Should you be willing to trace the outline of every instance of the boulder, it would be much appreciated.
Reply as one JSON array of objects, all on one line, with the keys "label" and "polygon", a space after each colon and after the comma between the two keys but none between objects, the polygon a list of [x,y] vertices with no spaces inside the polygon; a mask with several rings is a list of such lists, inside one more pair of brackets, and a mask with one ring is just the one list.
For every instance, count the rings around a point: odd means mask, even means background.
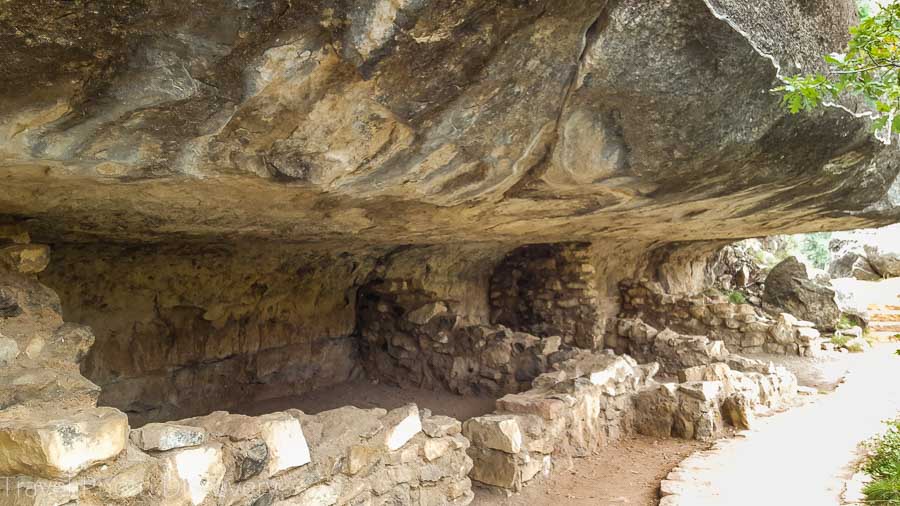
[{"label": "boulder", "polygon": [[7,476],[22,475],[54,479],[70,479],[87,468],[113,459],[125,448],[128,432],[128,421],[125,414],[113,408],[102,407],[59,413],[36,411],[25,414],[18,412],[14,418],[0,419],[0,475]]},{"label": "boulder", "polygon": [[841,312],[835,300],[835,292],[829,287],[811,280],[808,275],[806,266],[794,257],[789,257],[774,267],[766,278],[763,299],[764,307],[771,312],[776,313],[787,312],[801,319],[813,322],[821,329],[829,330],[833,329],[840,318]]},{"label": "boulder", "polygon": [[900,247],[885,241],[878,244],[866,244],[864,248],[869,262],[876,272],[883,278],[900,277]]}]

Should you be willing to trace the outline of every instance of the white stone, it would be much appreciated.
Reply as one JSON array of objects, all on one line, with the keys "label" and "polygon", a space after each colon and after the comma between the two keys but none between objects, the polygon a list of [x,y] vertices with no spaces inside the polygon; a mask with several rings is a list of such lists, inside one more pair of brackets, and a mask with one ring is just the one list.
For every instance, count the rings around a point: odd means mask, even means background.
[{"label": "white stone", "polygon": [[193,505],[203,504],[207,497],[216,492],[222,484],[226,471],[221,447],[218,443],[174,451],[166,454],[162,467],[162,483],[165,499],[175,504],[183,502]]},{"label": "white stone", "polygon": [[422,424],[418,409],[415,404],[410,404],[405,406],[391,411],[382,418],[382,422],[385,426],[386,430],[386,437],[385,441],[389,451],[394,451],[402,447],[417,434],[422,431]]},{"label": "white stone", "polygon": [[138,447],[146,451],[163,451],[200,445],[206,442],[207,434],[204,429],[196,427],[165,423],[149,423],[140,428],[131,431],[130,438]]},{"label": "white stone", "polygon": [[299,420],[285,413],[274,413],[257,417],[260,429],[260,436],[266,444],[269,452],[266,468],[266,473],[270,477],[284,471],[305,465],[311,462],[310,451]]}]

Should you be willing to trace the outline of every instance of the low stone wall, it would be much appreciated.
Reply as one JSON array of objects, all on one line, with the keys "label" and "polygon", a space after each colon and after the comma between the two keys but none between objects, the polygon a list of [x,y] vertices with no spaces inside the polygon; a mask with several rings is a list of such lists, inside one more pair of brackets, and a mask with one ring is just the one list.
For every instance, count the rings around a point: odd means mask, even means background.
[{"label": "low stone wall", "polygon": [[[347,407],[312,415],[293,410],[254,417],[218,412],[202,417],[167,423],[153,423],[129,432],[123,414],[109,407],[68,414],[43,425],[0,427],[0,438],[8,466],[0,468],[6,476],[20,475],[6,481],[6,490],[0,489],[0,504],[60,505],[75,501],[82,505],[310,505],[384,504],[465,505],[473,499],[468,474],[472,462],[465,452],[470,443],[460,435],[460,423],[452,418],[430,416],[411,405],[391,411]],[[66,433],[65,427],[80,430],[76,445],[55,442]],[[10,463],[24,463],[26,455],[32,457],[29,469],[8,467]],[[28,437],[44,442],[42,447],[28,447]]]},{"label": "low stone wall", "polygon": [[[638,281],[621,283],[623,309],[619,320],[639,319],[657,329],[668,328],[680,333],[707,336],[712,340],[723,341],[728,349],[733,352],[785,354],[805,356],[815,353],[821,344],[819,333],[810,322],[801,321],[786,313],[779,314],[774,320],[751,305],[730,303],[726,297],[719,295],[674,295],[665,292],[660,284],[646,279]],[[630,342],[632,338],[620,322],[614,335],[607,336],[607,346],[623,352],[635,353]]]},{"label": "low stone wall", "polygon": [[491,321],[521,331],[541,336],[562,336],[564,343],[588,349],[601,348],[605,324],[605,320],[599,312],[599,295],[596,285],[595,269],[591,256],[591,245],[586,243],[556,243],[524,246],[513,251],[496,267],[490,281]]},{"label": "low stone wall", "polygon": [[635,399],[637,432],[656,437],[678,437],[688,439],[713,440],[721,436],[725,425],[740,429],[749,429],[756,415],[789,406],[797,394],[797,382],[795,376],[783,368],[733,355],[726,361],[688,368],[679,372],[680,383],[661,383],[639,393]]},{"label": "low stone wall", "polygon": [[632,432],[634,421],[632,396],[650,382],[655,371],[655,365],[639,366],[631,357],[583,352],[559,364],[557,370],[539,376],[534,382],[534,388],[526,392],[507,395],[497,401],[497,410],[492,414],[470,419],[463,424],[463,434],[472,442],[468,452],[475,464],[469,477],[483,484],[503,489],[517,490],[536,477],[549,474],[553,468],[567,467],[573,457],[585,457]]},{"label": "low stone wall", "polygon": [[540,338],[523,332],[514,332],[501,325],[465,325],[461,317],[452,310],[453,302],[436,299],[436,294],[415,288],[406,280],[387,279],[371,283],[360,289],[358,315],[363,363],[369,376],[395,385],[420,387],[429,389],[442,388],[458,393],[497,396],[530,388],[531,381],[560,359],[561,337]]}]

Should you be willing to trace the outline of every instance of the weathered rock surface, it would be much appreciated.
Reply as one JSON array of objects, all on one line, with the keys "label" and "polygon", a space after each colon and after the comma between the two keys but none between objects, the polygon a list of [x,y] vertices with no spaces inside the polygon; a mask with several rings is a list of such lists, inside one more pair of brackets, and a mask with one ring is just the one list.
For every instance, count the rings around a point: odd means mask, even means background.
[{"label": "weathered rock surface", "polygon": [[770,91],[778,75],[819,68],[821,55],[842,49],[855,18],[852,0],[811,6],[803,0],[646,2],[593,0],[449,3],[444,1],[232,3],[164,0],[151,5],[45,6],[20,0],[9,3],[0,20],[10,34],[0,42],[0,51],[10,70],[0,81],[0,172],[4,182],[0,213],[32,218],[39,237],[134,240],[238,234],[297,240],[351,238],[357,241],[401,243],[494,239],[573,240],[599,235],[677,239],[749,236],[830,224],[853,228],[896,220],[898,158],[870,135],[866,121],[835,107],[791,117]]},{"label": "weathered rock surface", "polygon": [[789,313],[803,320],[814,322],[817,327],[825,330],[834,328],[841,315],[840,310],[835,299],[835,293],[831,288],[810,279],[805,266],[794,257],[789,257],[773,268],[766,280],[763,301],[766,306],[774,311]]},{"label": "weathered rock surface", "polygon": [[124,414],[112,408],[94,408],[72,413],[65,412],[59,413],[37,412],[31,420],[19,413],[0,420],[0,474],[7,476],[23,475],[54,479],[64,479],[71,478],[93,465],[112,460],[124,449],[128,436],[128,420]]}]

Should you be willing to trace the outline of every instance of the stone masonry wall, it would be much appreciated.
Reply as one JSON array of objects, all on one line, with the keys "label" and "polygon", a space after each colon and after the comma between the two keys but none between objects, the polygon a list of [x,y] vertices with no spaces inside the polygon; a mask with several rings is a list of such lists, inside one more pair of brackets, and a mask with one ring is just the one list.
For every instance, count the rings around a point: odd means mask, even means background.
[{"label": "stone masonry wall", "polygon": [[557,243],[525,246],[512,251],[496,268],[491,278],[490,292],[491,300],[491,322],[540,336],[561,336],[565,343],[588,349],[601,348],[605,322],[598,309],[599,297],[590,243]]},{"label": "stone masonry wall", "polygon": [[[711,340],[722,341],[731,352],[787,354],[806,356],[814,353],[820,346],[819,332],[814,328],[812,323],[801,321],[786,313],[779,314],[774,320],[751,305],[730,303],[727,298],[721,295],[696,294],[692,295],[666,293],[660,284],[646,279],[636,281],[628,281],[621,284],[623,303],[620,320],[637,319],[657,329],[669,328],[679,333],[708,336]],[[641,354],[642,340],[647,337],[641,334],[631,335],[619,323],[614,335],[607,336],[607,345],[623,353]]]},{"label": "stone masonry wall", "polygon": [[463,318],[451,310],[453,302],[437,299],[437,294],[414,287],[411,281],[399,279],[375,280],[359,290],[358,331],[361,337],[361,354],[368,376],[396,385],[405,385],[433,389],[445,389],[457,393],[496,396],[529,388],[532,380],[548,369],[559,356],[561,338],[557,336],[542,338],[522,332],[515,332],[501,325],[466,324]]}]

